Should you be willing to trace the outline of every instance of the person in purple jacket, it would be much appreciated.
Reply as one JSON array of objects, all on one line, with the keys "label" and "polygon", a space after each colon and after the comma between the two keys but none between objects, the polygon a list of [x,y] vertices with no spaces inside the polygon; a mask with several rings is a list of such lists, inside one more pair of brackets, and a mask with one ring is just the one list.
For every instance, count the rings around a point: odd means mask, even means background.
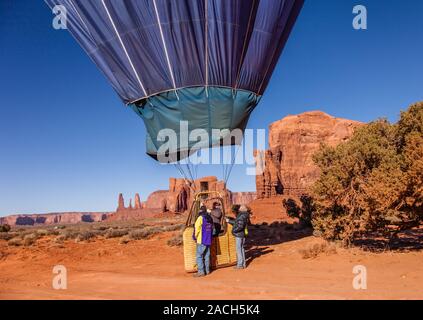
[{"label": "person in purple jacket", "polygon": [[196,256],[198,271],[193,277],[202,277],[210,273],[210,249],[212,242],[213,225],[213,221],[207,210],[207,208],[203,205],[200,209],[199,215],[195,223],[193,237],[197,244]]}]

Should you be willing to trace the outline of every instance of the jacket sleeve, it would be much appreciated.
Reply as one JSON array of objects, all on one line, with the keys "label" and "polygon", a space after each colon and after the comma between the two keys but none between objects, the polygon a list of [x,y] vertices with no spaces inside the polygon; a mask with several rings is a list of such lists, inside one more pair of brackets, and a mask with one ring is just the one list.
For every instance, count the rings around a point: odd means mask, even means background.
[{"label": "jacket sleeve", "polygon": [[194,233],[196,240],[201,239],[201,235],[202,229],[203,220],[202,216],[201,216],[197,218],[194,229],[195,230]]},{"label": "jacket sleeve", "polygon": [[235,221],[234,225],[233,232],[237,233],[239,232],[243,232],[245,229],[247,225],[246,221],[245,221],[244,217],[238,217]]}]

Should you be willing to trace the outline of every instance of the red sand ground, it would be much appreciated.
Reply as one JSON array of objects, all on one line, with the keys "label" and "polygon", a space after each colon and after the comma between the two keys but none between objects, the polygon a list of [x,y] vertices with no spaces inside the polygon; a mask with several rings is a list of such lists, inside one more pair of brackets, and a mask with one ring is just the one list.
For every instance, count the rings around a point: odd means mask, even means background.
[{"label": "red sand ground", "polygon": [[[370,253],[355,249],[350,250],[338,249],[336,253],[328,254],[323,253],[314,259],[303,259],[299,251],[321,240],[311,237],[279,244],[259,247],[255,248],[261,255],[253,260],[246,270],[239,271],[229,268],[218,270],[207,277],[196,279],[184,272],[182,249],[167,246],[166,241],[170,235],[165,234],[150,240],[137,241],[124,245],[114,239],[83,243],[67,242],[63,248],[53,246],[46,240],[42,240],[35,246],[27,248],[8,247],[5,241],[0,241],[0,299],[423,299],[423,252],[394,253]],[[368,270],[368,291],[355,291],[352,286],[353,275],[352,270],[355,265],[365,265]],[[66,265],[68,273],[68,289],[59,291],[52,289],[53,265]]]}]

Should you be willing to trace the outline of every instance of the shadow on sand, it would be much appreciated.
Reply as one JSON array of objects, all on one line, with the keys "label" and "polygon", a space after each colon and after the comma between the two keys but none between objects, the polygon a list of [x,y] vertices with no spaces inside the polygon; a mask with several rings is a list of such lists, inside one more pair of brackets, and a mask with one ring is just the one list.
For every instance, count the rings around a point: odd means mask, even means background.
[{"label": "shadow on sand", "polygon": [[402,252],[423,250],[423,227],[402,231],[395,237],[390,239],[385,237],[381,234],[375,233],[367,235],[360,239],[354,240],[353,245],[361,248],[366,251],[381,252],[389,250]]},{"label": "shadow on sand", "polygon": [[[313,230],[310,228],[302,228],[299,223],[289,224],[285,222],[280,222],[269,225],[253,225],[249,226],[249,236],[246,242],[246,254],[247,264],[251,263],[256,259],[273,252],[271,246],[302,239],[313,235]],[[353,247],[358,247],[365,251],[378,252],[394,251],[401,252],[406,252],[423,250],[423,225],[419,228],[411,229],[398,233],[397,237],[390,239],[378,233],[368,234],[362,238],[358,239],[353,242]]]},{"label": "shadow on sand", "polygon": [[272,253],[274,250],[269,247],[271,246],[301,239],[312,235],[313,231],[309,228],[302,228],[299,224],[277,223],[277,222],[270,225],[260,224],[262,225],[253,225],[249,226],[249,236],[246,241],[246,252],[247,266],[255,260],[255,259],[267,254]]}]

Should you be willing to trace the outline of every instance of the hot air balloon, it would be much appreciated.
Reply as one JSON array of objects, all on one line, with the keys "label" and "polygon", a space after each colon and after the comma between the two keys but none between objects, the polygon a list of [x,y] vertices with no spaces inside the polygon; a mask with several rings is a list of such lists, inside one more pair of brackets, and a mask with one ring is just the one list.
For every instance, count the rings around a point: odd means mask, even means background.
[{"label": "hot air balloon", "polygon": [[147,133],[147,153],[157,160],[159,151],[165,142],[157,138],[163,128],[172,129],[182,142],[180,121],[187,121],[189,135],[193,130],[204,129],[209,138],[202,142],[192,141],[171,146],[167,152],[174,155],[171,159],[179,161],[198,149],[224,145],[225,137],[213,136],[212,129],[218,129],[228,133],[236,129],[244,130],[251,114],[259,102],[265,90],[303,4],[304,0],[45,0],[50,7],[60,6],[66,10],[67,26],[70,32],[107,78],[124,103],[134,110],[144,121]]},{"label": "hot air balloon", "polygon": [[[159,161],[162,154],[170,162],[177,162],[204,148],[218,147],[237,143],[227,138],[235,130],[243,132],[253,111],[265,91],[275,67],[303,5],[304,0],[45,0],[49,7],[67,16],[67,28],[106,77],[125,104],[143,119],[147,133],[147,154]],[[204,198],[213,196],[224,205],[222,195],[203,191],[195,196],[183,235],[184,241],[185,270],[196,271],[195,243],[192,239],[193,225],[197,217],[200,203]],[[214,268],[230,265],[236,261],[235,240],[231,233],[231,226],[225,223],[223,209],[221,234],[214,239],[212,247],[212,264]],[[175,133],[178,143],[172,144],[161,138],[161,130],[170,130]],[[208,139],[187,140],[183,137],[199,131],[206,133]],[[213,135],[214,129],[224,134]]]}]

